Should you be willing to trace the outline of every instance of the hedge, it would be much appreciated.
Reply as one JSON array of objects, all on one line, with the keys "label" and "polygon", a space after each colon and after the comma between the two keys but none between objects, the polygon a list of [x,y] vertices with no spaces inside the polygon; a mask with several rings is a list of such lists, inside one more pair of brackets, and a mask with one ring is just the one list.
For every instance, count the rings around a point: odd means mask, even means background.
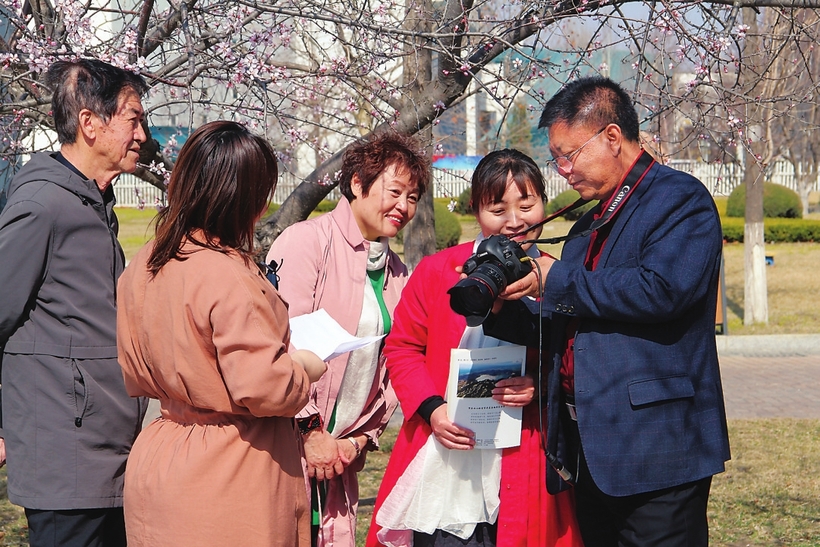
[{"label": "hedge", "polygon": [[332,211],[336,206],[338,202],[337,200],[333,200],[323,199],[317,206],[314,211],[321,213],[326,213]]},{"label": "hedge", "polygon": [[456,201],[456,205],[453,212],[464,215],[469,214],[473,214],[472,208],[470,206],[471,193],[472,191],[471,187],[467,187],[459,196]]},{"label": "hedge", "polygon": [[[820,242],[820,221],[812,220],[776,218],[771,218],[764,221],[764,238],[766,242]],[[724,240],[728,242],[743,242],[744,230],[744,220],[739,218],[721,218]]]},{"label": "hedge", "polygon": [[[314,211],[321,213],[329,212],[333,210],[337,204],[337,200],[326,200],[321,201],[317,206]],[[280,204],[269,202],[266,211],[263,213],[262,218],[265,218],[270,215],[277,211],[282,206]]]},{"label": "hedge", "polygon": [[450,212],[446,205],[434,201],[435,228],[436,238],[436,249],[440,250],[457,245],[459,241],[462,231],[461,224],[458,218],[454,213]]},{"label": "hedge", "polygon": [[[462,232],[461,225],[457,217],[454,213],[450,212],[445,202],[449,202],[449,198],[439,202],[438,197],[434,202],[436,249],[441,250],[458,244]],[[397,243],[403,243],[403,239],[404,231],[400,231],[396,237]]]},{"label": "hedge", "polygon": [[[577,191],[571,189],[560,193],[547,204],[546,212],[549,216],[562,208],[571,204],[578,200],[580,196]],[[562,216],[566,219],[572,221],[577,220],[585,213],[594,207],[598,202],[592,201],[572,211],[566,213]]]},{"label": "hedge", "polygon": [[[786,218],[797,219],[802,218],[802,203],[798,194],[792,190],[784,186],[769,182],[764,182],[764,194],[763,198],[764,218]],[[726,213],[728,217],[745,218],[746,184],[739,184],[731,193],[728,199]]]}]

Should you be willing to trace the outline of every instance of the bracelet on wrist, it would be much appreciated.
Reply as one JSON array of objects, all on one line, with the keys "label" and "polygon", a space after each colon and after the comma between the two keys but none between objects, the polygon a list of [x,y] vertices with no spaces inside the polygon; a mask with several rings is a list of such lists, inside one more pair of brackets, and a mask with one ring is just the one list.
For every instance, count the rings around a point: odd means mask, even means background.
[{"label": "bracelet on wrist", "polygon": [[354,437],[347,437],[347,440],[351,442],[355,449],[357,459],[361,454],[361,449],[359,445],[359,444]]}]

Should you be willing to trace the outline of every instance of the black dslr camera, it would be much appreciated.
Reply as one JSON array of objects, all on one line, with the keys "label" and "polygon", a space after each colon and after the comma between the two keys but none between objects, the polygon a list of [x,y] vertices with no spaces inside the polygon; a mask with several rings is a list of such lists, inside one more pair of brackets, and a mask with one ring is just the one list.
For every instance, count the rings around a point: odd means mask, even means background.
[{"label": "black dslr camera", "polygon": [[465,261],[462,272],[469,277],[461,280],[449,290],[451,308],[457,313],[466,317],[468,326],[479,326],[489,314],[498,295],[511,283],[522,278],[533,270],[529,258],[519,244],[503,235],[494,235],[482,241],[478,246],[476,253]]}]

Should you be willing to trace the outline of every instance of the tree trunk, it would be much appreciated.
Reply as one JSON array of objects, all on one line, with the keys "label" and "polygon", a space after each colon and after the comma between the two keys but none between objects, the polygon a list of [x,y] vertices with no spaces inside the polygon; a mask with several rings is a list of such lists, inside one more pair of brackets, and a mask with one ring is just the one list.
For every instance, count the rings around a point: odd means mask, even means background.
[{"label": "tree trunk", "polygon": [[759,323],[768,324],[767,292],[763,210],[763,186],[764,178],[762,168],[756,161],[753,151],[760,144],[756,142],[751,146],[752,150],[746,150],[744,182],[746,189],[744,240],[744,271],[745,275],[744,298],[744,325],[750,325]]},{"label": "tree trunk", "polygon": [[[436,252],[435,224],[433,201],[433,190],[432,183],[418,203],[415,217],[404,229],[404,260],[410,270],[414,269],[424,256],[430,255]],[[425,90],[432,84],[432,58],[430,50],[420,44],[410,46],[415,54],[404,57],[403,76],[412,93],[417,96],[424,96]],[[410,30],[428,33],[431,27],[430,20],[418,17],[419,12],[432,13],[432,0],[423,0],[421,10],[416,6],[408,11],[407,24]],[[432,125],[427,125],[424,129],[415,134],[422,143],[432,143]],[[432,147],[427,152],[432,155]]]},{"label": "tree trunk", "polygon": [[816,176],[810,166],[806,162],[799,165],[799,173],[798,170],[798,165],[795,166],[795,177],[798,183],[798,192],[801,200],[802,208],[802,214],[803,218],[806,218],[810,212],[809,202],[811,189]]},{"label": "tree trunk", "polygon": [[435,229],[435,224],[433,204],[433,193],[431,188],[424,195],[418,204],[415,217],[404,230],[404,260],[410,270],[414,269],[423,257],[436,252]]},{"label": "tree trunk", "polygon": [[[758,126],[747,126],[746,138],[748,143],[744,151],[744,183],[746,187],[744,238],[744,325],[767,324],[768,318],[763,209],[764,168],[771,155],[767,153],[765,137],[768,124],[764,123]],[[745,41],[744,54],[747,58],[754,59],[763,48],[758,32],[758,15],[756,10],[744,9],[744,22],[748,22],[750,39]],[[753,77],[747,72],[744,77],[754,81]],[[746,105],[747,115],[751,106]],[[753,83],[752,90],[756,87]]]}]

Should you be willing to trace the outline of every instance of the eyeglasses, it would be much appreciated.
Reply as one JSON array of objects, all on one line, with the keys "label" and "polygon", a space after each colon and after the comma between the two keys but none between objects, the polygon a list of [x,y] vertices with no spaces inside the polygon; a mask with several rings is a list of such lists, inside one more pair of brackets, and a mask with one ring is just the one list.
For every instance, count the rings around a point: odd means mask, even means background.
[{"label": "eyeglasses", "polygon": [[561,171],[567,172],[571,170],[573,166],[573,157],[577,156],[584,148],[605,130],[607,126],[605,126],[597,132],[577,149],[567,154],[559,156],[547,161],[547,164],[561,175]]}]

